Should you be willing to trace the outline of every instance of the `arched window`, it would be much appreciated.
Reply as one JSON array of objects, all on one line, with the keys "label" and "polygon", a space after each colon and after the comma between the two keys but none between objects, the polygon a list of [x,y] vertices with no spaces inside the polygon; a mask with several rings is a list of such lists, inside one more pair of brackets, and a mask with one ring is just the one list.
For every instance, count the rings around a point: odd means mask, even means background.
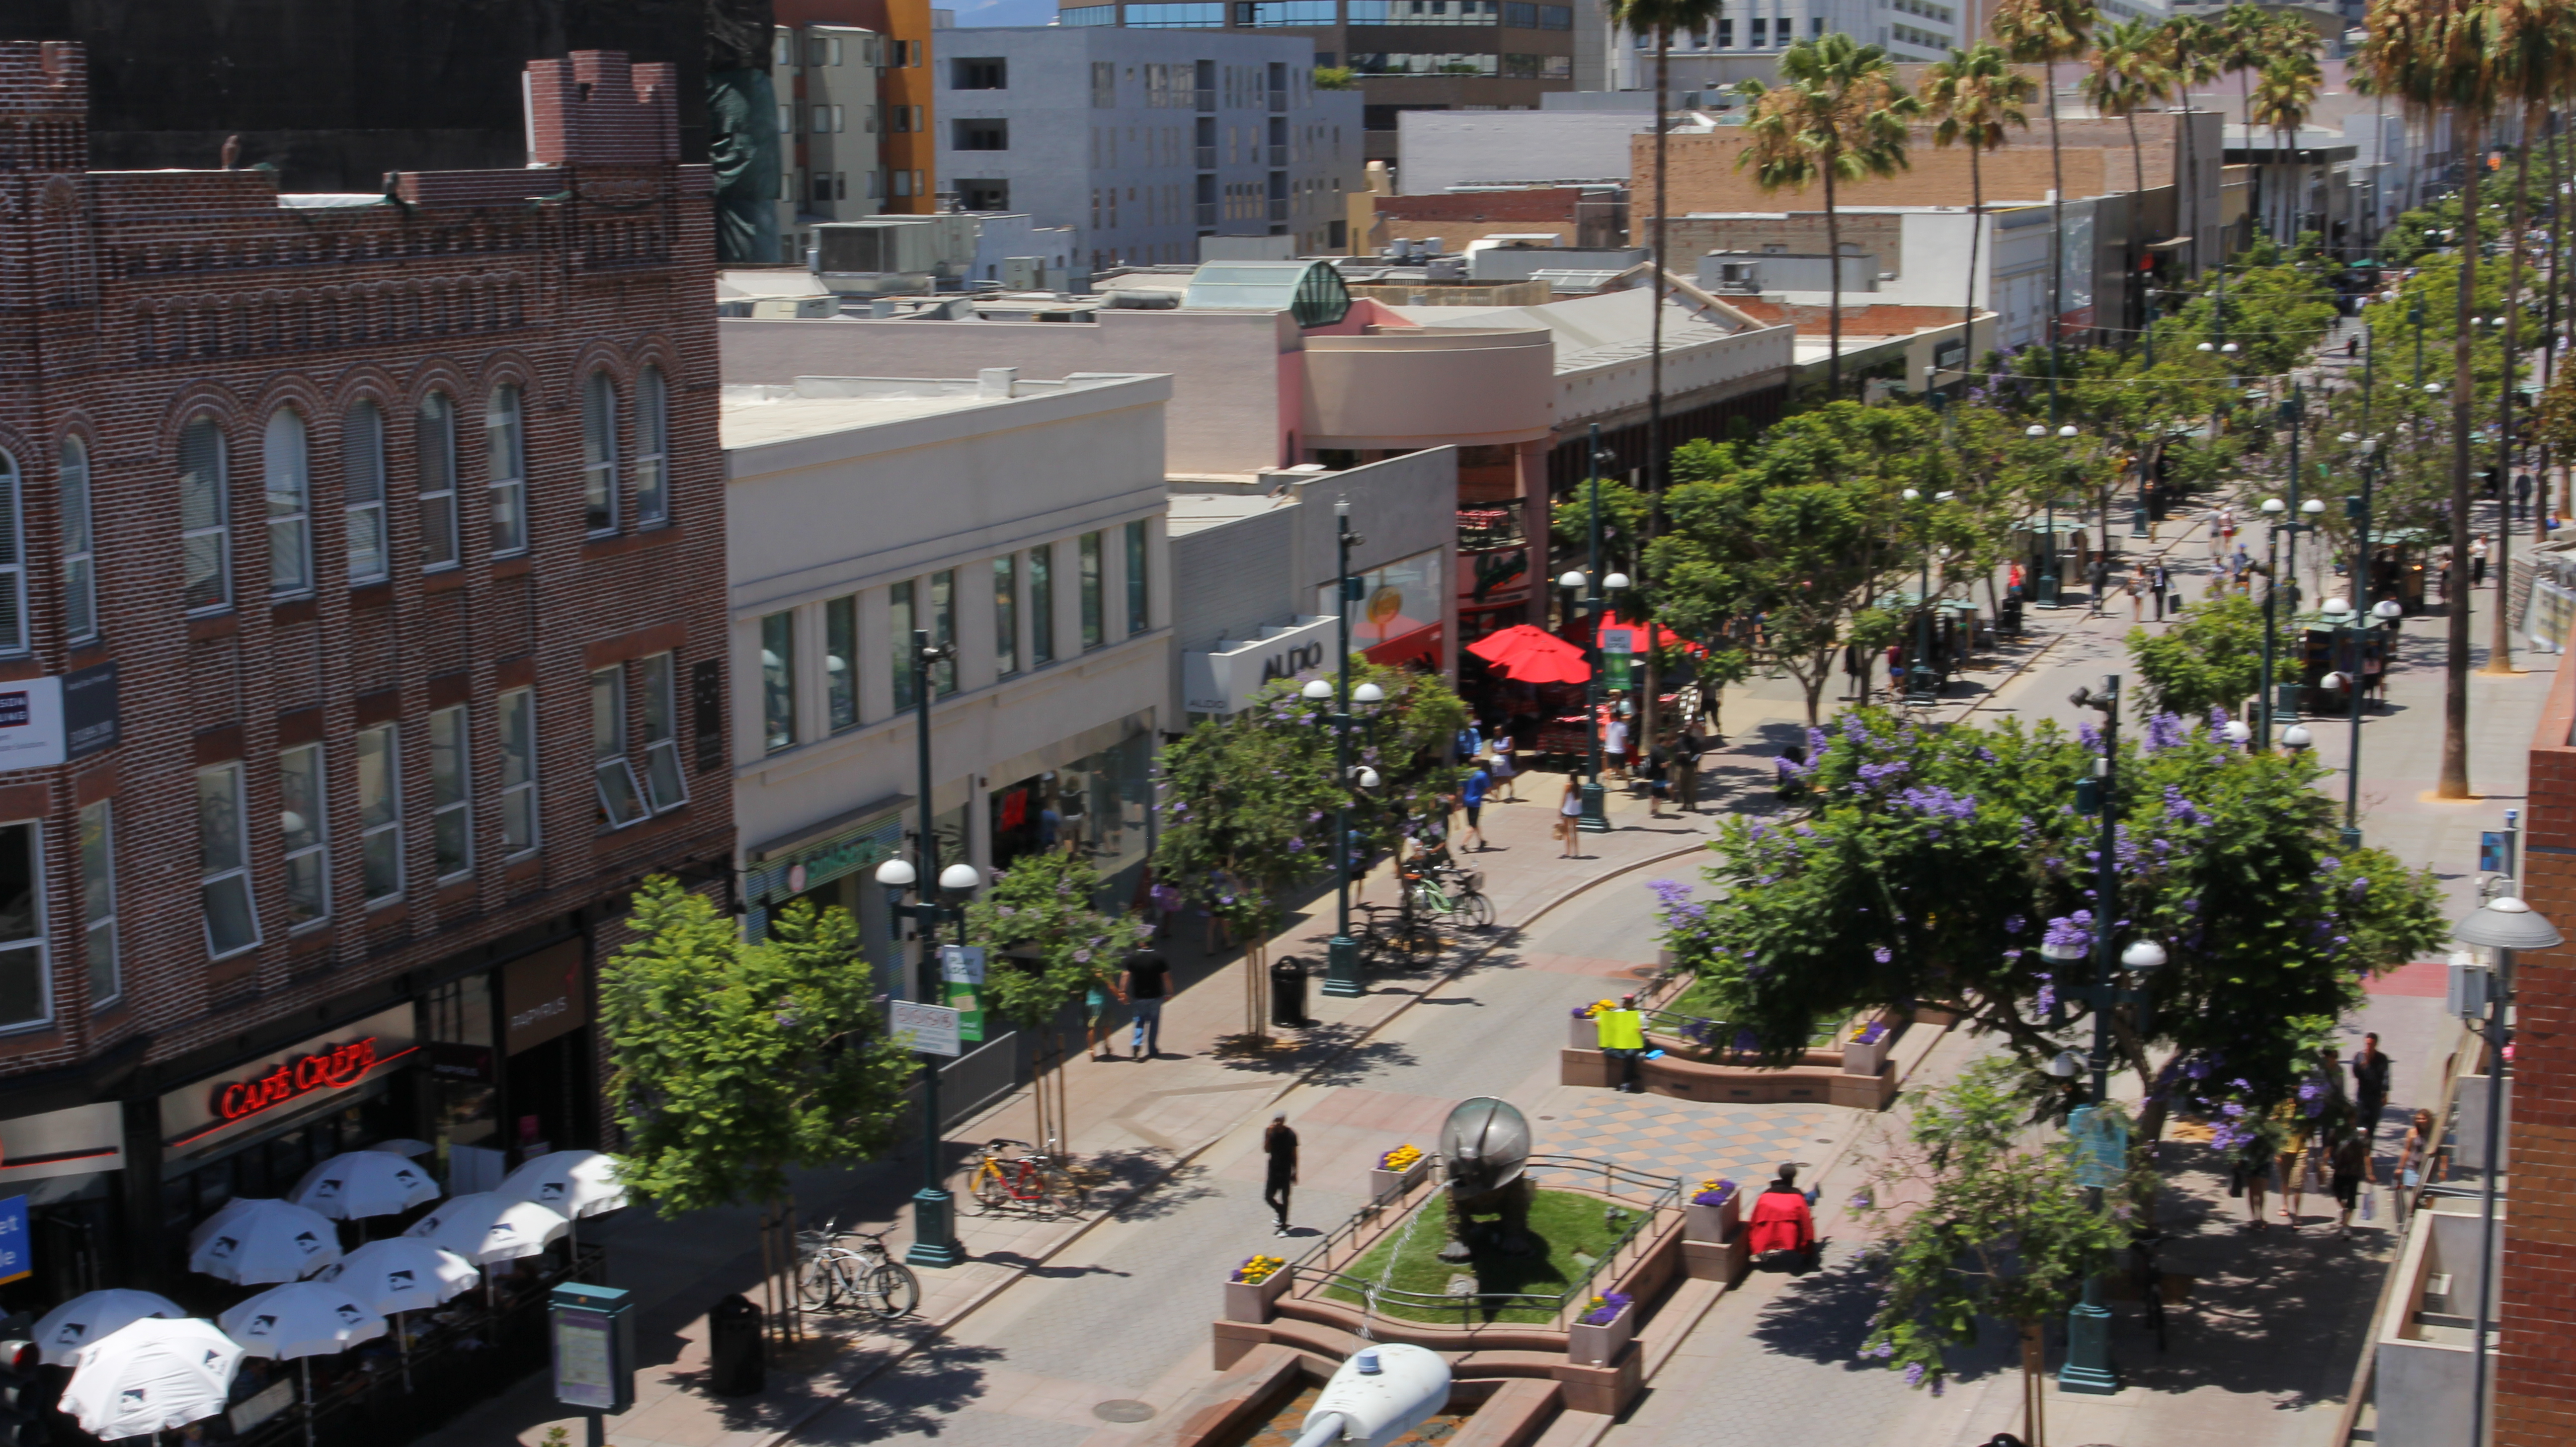
[{"label": "arched window", "polygon": [[343,461],[349,581],[352,586],[379,581],[387,576],[388,560],[385,497],[384,428],[381,411],[370,401],[359,401],[346,415],[343,432]]},{"label": "arched window", "polygon": [[416,414],[417,490],[424,570],[437,570],[456,566],[459,561],[454,414],[453,405],[444,393],[433,391],[424,398]]},{"label": "arched window", "polygon": [[80,644],[97,636],[96,589],[89,464],[84,440],[74,435],[62,440],[59,481],[64,533],[63,583],[67,641]]},{"label": "arched window", "polygon": [[618,458],[617,435],[617,399],[615,383],[604,370],[592,372],[584,382],[583,397],[585,529],[592,534],[615,532],[618,526],[616,483]]},{"label": "arched window", "polygon": [[231,606],[230,548],[227,471],[224,439],[213,419],[201,417],[190,422],[182,432],[179,447],[180,493],[183,563],[183,606],[191,613],[219,612]]},{"label": "arched window", "polygon": [[298,410],[282,406],[271,414],[265,428],[263,461],[272,595],[289,596],[308,593],[313,585],[310,533],[309,461],[307,427]]},{"label": "arched window", "polygon": [[667,388],[659,367],[647,366],[640,374],[637,403],[637,451],[633,471],[636,521],[639,527],[658,526],[668,522],[667,428]]},{"label": "arched window", "polygon": [[485,432],[490,550],[496,556],[523,553],[528,545],[521,389],[512,383],[496,387],[486,405]]}]

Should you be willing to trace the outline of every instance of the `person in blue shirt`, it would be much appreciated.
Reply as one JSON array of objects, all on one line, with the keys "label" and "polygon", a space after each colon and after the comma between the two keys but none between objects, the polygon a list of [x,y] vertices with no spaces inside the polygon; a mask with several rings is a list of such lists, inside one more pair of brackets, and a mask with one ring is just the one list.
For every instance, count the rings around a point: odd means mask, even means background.
[{"label": "person in blue shirt", "polygon": [[1473,839],[1475,850],[1482,851],[1487,848],[1480,826],[1481,808],[1491,784],[1491,778],[1481,763],[1471,763],[1462,782],[1459,797],[1467,822],[1466,837]]}]

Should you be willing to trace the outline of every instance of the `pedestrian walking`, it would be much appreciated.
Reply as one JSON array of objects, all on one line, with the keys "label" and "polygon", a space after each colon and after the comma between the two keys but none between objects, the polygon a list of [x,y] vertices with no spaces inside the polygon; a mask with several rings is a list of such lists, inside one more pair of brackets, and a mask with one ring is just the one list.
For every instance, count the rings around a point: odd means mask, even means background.
[{"label": "pedestrian walking", "polygon": [[2483,586],[2486,576],[2489,553],[2488,535],[2482,533],[2475,536],[2470,548],[2470,587],[2474,589]]},{"label": "pedestrian walking", "polygon": [[1625,995],[1616,1009],[1598,1011],[1595,1016],[1597,1040],[1603,1054],[1620,1066],[1620,1076],[1613,1088],[1624,1093],[1641,1093],[1640,1072],[1645,1046],[1642,1014],[1636,1009],[1636,996]]},{"label": "pedestrian walking", "polygon": [[1132,1059],[1139,1061],[1154,1058],[1159,1052],[1159,1019],[1169,990],[1170,973],[1168,963],[1159,953],[1147,952],[1130,958],[1126,964],[1122,993],[1133,1009]]},{"label": "pedestrian walking", "polygon": [[1275,1212],[1275,1236],[1291,1235],[1290,1216],[1292,1190],[1298,1180],[1298,1137],[1289,1125],[1285,1112],[1275,1112],[1264,1134],[1264,1148],[1267,1159],[1267,1171],[1264,1200]]},{"label": "pedestrian walking", "polygon": [[1569,773],[1559,803],[1556,830],[1561,846],[1560,857],[1576,857],[1576,846],[1577,823],[1582,811],[1580,787],[1575,776]]},{"label": "pedestrian walking", "polygon": [[1469,768],[1461,784],[1458,796],[1465,816],[1466,827],[1462,842],[1472,839],[1474,849],[1482,853],[1487,847],[1481,828],[1481,810],[1491,783],[1490,777],[1481,762],[1471,758]]},{"label": "pedestrian walking", "polygon": [[1673,737],[1668,734],[1648,748],[1644,757],[1643,776],[1646,783],[1650,807],[1650,819],[1663,819],[1662,806],[1671,793],[1670,775],[1673,761]]},{"label": "pedestrian walking", "polygon": [[1103,1062],[1114,1060],[1114,1055],[1103,1053],[1101,1048],[1110,1034],[1107,1024],[1107,1006],[1113,993],[1123,1002],[1125,997],[1112,983],[1095,979],[1086,989],[1084,1007],[1086,1048],[1093,1060]]},{"label": "pedestrian walking", "polygon": [[1516,746],[1508,728],[1498,731],[1491,744],[1491,761],[1489,769],[1493,786],[1503,791],[1499,802],[1518,803],[1515,786],[1516,772],[1515,760]]},{"label": "pedestrian walking", "polygon": [[2426,1181],[2440,1178],[2437,1163],[2440,1135],[2434,1114],[2430,1109],[2418,1108],[2412,1114],[2395,1168],[2393,1178],[2400,1208],[2398,1220],[2401,1225],[2405,1213],[2411,1210],[2416,1194]]},{"label": "pedestrian walking", "polygon": [[2145,602],[2146,584],[2142,568],[2133,568],[2124,582],[2123,591],[2131,603],[2133,623],[2143,622],[2143,610]]},{"label": "pedestrian walking", "polygon": [[2352,1216],[2358,1204],[2360,1189],[2373,1178],[2374,1166],[2370,1150],[2359,1131],[2347,1129],[2341,1132],[2333,1147],[2330,1159],[2331,1190],[2338,1205],[2338,1237],[2349,1237]]},{"label": "pedestrian walking", "polygon": [[2264,1216],[2266,1195],[2275,1163],[2275,1149],[2271,1139],[2259,1125],[2254,1135],[2238,1148],[2232,1167],[2230,1195],[2244,1198],[2247,1204],[2249,1229],[2260,1232],[2268,1228]]},{"label": "pedestrian walking", "polygon": [[2517,474],[2515,485],[2515,499],[2513,519],[2519,521],[2528,515],[2534,490],[2534,478],[2528,471]]},{"label": "pedestrian walking", "polygon": [[1847,698],[1866,701],[1869,691],[1870,662],[1868,651],[1856,642],[1849,642],[1843,650],[1842,670],[1847,680]]},{"label": "pedestrian walking", "polygon": [[1457,760],[1463,764],[1480,758],[1484,750],[1483,734],[1477,720],[1471,717],[1460,729],[1454,741]]},{"label": "pedestrian walking", "polygon": [[2172,574],[2163,559],[2159,558],[2148,563],[2147,585],[2154,603],[2156,621],[2165,621],[2168,596],[2172,586]]},{"label": "pedestrian walking", "polygon": [[1699,764],[1708,748],[1708,742],[1697,732],[1695,724],[1685,727],[1676,739],[1674,753],[1675,779],[1675,793],[1682,812],[1695,813]]},{"label": "pedestrian walking", "polygon": [[2099,617],[2103,615],[2108,599],[2108,589],[2110,565],[2106,554],[2097,554],[2088,571],[2089,596],[2088,617]]},{"label": "pedestrian walking", "polygon": [[2390,1057],[2380,1050],[2380,1036],[2375,1032],[2365,1033],[2362,1046],[2351,1062],[2357,1121],[2365,1142],[2373,1137],[2390,1095]]}]

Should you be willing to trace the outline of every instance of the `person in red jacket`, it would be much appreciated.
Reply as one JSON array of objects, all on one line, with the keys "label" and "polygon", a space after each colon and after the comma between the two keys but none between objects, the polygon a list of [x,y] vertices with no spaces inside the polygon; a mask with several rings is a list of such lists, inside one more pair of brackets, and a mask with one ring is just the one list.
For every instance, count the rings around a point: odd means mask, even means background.
[{"label": "person in red jacket", "polygon": [[1807,1266],[1815,1265],[1817,1241],[1811,1208],[1803,1191],[1796,1184],[1797,1165],[1782,1164],[1775,1179],[1757,1199],[1746,1228],[1748,1253],[1757,1260],[1776,1252],[1791,1252],[1805,1257]]}]

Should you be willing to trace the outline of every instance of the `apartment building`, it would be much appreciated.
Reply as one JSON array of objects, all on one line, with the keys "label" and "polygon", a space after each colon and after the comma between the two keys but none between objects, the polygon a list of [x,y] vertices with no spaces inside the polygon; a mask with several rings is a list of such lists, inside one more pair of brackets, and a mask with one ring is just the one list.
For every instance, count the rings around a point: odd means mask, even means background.
[{"label": "apartment building", "polygon": [[937,168],[964,211],[1028,213],[1038,224],[1076,227],[1078,256],[1089,271],[1113,265],[1196,262],[1202,236],[1284,235],[1300,253],[1338,252],[1349,244],[1346,197],[1364,189],[1359,95],[1315,88],[1307,44],[1293,37],[1202,33],[1143,34],[1099,28],[999,27],[939,31],[945,52],[936,70],[942,125]]},{"label": "apartment building", "polygon": [[531,1152],[599,1143],[604,1123],[592,984],[638,878],[667,871],[719,886],[731,845],[720,508],[707,170],[680,163],[673,69],[592,51],[527,66],[525,167],[395,173],[378,193],[281,193],[270,169],[87,170],[88,54],[74,42],[0,42],[0,232],[0,306],[10,314],[0,384],[0,1000],[0,1193],[26,1198],[34,1271],[0,1287],[0,1311],[42,1310],[100,1284],[179,1290],[190,1230],[227,1200],[280,1195],[321,1158],[386,1138],[419,1138],[451,1190],[483,1189]]},{"label": "apartment building", "polygon": [[[782,192],[794,181],[799,212],[817,219],[848,219],[871,214],[927,214],[939,209],[934,139],[933,14],[926,0],[775,0],[774,22],[789,37],[773,57],[773,82],[785,120],[807,129],[782,128]],[[826,107],[823,131],[813,131],[816,105]],[[860,183],[863,170],[876,171],[873,192]]]}]

